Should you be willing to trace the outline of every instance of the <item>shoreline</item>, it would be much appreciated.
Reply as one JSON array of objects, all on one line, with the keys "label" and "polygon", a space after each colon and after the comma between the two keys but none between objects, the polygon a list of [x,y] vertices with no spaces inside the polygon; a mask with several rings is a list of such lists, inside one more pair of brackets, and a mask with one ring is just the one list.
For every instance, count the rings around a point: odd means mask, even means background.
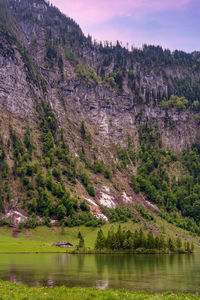
[{"label": "shoreline", "polygon": [[0,255],[7,254],[69,254],[73,255],[84,254],[93,254],[91,255],[100,254],[104,254],[111,255],[115,254],[117,255],[121,254],[138,255],[144,255],[148,254],[155,255],[169,255],[184,254],[190,255],[196,253],[194,252],[187,252],[183,250],[181,251],[155,251],[151,249],[145,249],[143,252],[143,249],[141,249],[133,251],[127,251],[115,250],[117,251],[107,250],[109,251],[104,250],[100,251],[101,250],[79,250],[73,249],[75,250],[67,251],[44,251],[46,252],[38,251],[22,251],[18,252],[16,251],[10,252],[8,251],[4,252],[0,252]]},{"label": "shoreline", "polygon": [[66,252],[72,254],[138,254],[136,255],[143,254],[150,254],[154,255],[157,254],[161,255],[176,254],[192,254],[195,252],[193,251],[188,251],[190,252],[181,249],[179,250],[172,250],[174,251],[166,250],[149,249],[137,248],[139,249],[131,250],[109,250],[103,249],[105,250],[85,249],[81,249],[77,250],[77,249],[70,251]]}]

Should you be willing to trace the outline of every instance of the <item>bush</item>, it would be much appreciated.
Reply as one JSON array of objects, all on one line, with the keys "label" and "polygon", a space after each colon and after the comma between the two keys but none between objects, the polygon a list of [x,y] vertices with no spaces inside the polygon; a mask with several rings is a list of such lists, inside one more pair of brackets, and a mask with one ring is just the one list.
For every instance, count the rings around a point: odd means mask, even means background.
[{"label": "bush", "polygon": [[85,172],[82,172],[80,176],[82,183],[86,188],[89,184],[90,182],[90,180],[89,175]]},{"label": "bush", "polygon": [[80,207],[82,211],[86,211],[89,212],[90,211],[90,207],[89,206],[86,202],[87,201],[83,201],[80,203]]},{"label": "bush", "polygon": [[60,220],[64,219],[64,218],[66,215],[67,211],[64,205],[62,204],[58,206],[56,210],[57,218]]},{"label": "bush", "polygon": [[110,208],[102,207],[102,212],[106,214],[112,223],[113,222],[125,222],[129,219],[133,218],[133,216],[129,209],[127,207],[123,206],[118,206],[114,209]]},{"label": "bush", "polygon": [[52,171],[52,174],[59,182],[61,178],[60,170],[59,169],[54,167]]},{"label": "bush", "polygon": [[95,190],[93,186],[88,186],[87,189],[88,194],[92,197],[95,197],[96,195]]},{"label": "bush", "polygon": [[145,218],[145,219],[149,221],[153,221],[155,222],[156,220],[152,213],[151,213],[145,209],[143,205],[136,205],[135,207],[138,212],[139,212],[141,216]]}]

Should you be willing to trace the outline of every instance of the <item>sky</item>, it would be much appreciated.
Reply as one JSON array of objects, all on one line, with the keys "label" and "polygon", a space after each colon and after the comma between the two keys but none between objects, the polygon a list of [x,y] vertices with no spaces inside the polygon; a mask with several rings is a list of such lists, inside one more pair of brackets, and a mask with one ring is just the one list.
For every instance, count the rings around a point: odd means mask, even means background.
[{"label": "sky", "polygon": [[118,40],[125,45],[129,44],[129,46],[140,47],[144,44],[160,45],[171,50],[183,50],[187,52],[200,51],[200,0],[50,0],[54,5],[60,9],[63,13],[72,18],[79,24],[85,35],[90,35],[98,41],[110,41],[115,42]]}]

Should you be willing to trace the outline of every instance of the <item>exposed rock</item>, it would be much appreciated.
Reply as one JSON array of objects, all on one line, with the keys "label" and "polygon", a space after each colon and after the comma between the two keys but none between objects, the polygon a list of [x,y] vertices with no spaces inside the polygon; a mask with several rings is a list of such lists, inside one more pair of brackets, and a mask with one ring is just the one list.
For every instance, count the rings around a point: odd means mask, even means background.
[{"label": "exposed rock", "polygon": [[99,202],[102,206],[105,206],[109,208],[114,208],[116,207],[116,203],[114,197],[113,198],[112,193],[109,187],[103,186],[102,186],[100,191],[100,195]]},{"label": "exposed rock", "polygon": [[98,204],[92,200],[88,198],[85,197],[84,199],[89,203],[90,207],[90,209],[93,215],[98,219],[102,219],[107,222],[108,220],[107,216],[106,216],[102,213],[100,208]]},{"label": "exposed rock", "polygon": [[123,192],[122,195],[123,201],[127,204],[129,204],[133,202],[133,201],[132,197],[128,197],[126,193],[127,192]]},{"label": "exposed rock", "polygon": [[11,221],[13,225],[13,226],[17,226],[22,222],[26,221],[28,218],[24,215],[18,211],[14,210],[12,210],[7,213],[3,215],[3,218],[7,221]]},{"label": "exposed rock", "polygon": [[[87,46],[72,49],[79,58],[95,69],[101,69],[105,57],[99,50],[89,46],[78,25],[58,12],[50,10],[46,2],[39,3],[32,1],[19,1],[9,0],[9,7],[18,25],[18,37],[21,43],[24,43],[33,62],[38,64],[37,69],[41,72],[39,76],[48,84],[45,94],[33,79],[29,78],[33,70],[28,70],[27,62],[18,49],[14,40],[8,41],[4,35],[0,35],[0,41],[5,47],[0,53],[0,110],[5,109],[14,114],[32,121],[37,119],[36,106],[36,98],[45,99],[50,102],[59,120],[59,124],[64,124],[69,116],[73,120],[83,119],[93,126],[96,139],[104,145],[121,143],[126,145],[127,132],[134,138],[135,147],[138,143],[138,125],[142,124],[157,125],[162,135],[163,143],[172,150],[179,152],[187,145],[194,143],[197,139],[198,123],[195,117],[195,113],[182,111],[178,112],[172,109],[164,110],[157,105],[151,104],[139,103],[133,91],[127,88],[121,93],[102,84],[87,83],[78,76],[76,68],[72,61],[66,59],[63,48],[59,50],[63,60],[63,80],[60,80],[61,73],[56,63],[53,68],[49,67],[45,57],[47,52],[46,40],[50,30],[47,25],[49,18],[49,14],[53,14],[55,25],[50,27],[52,36],[62,39],[61,33],[57,25],[59,19],[65,26],[65,30],[71,34],[76,34],[84,40]],[[140,77],[140,84],[144,90],[144,96],[147,89],[154,90],[156,96],[159,90],[168,95],[168,88],[162,76],[157,74],[153,70],[147,75],[137,61],[133,67]],[[174,78],[183,79],[189,75],[187,68],[163,66],[163,71]],[[116,69],[113,59],[108,66],[106,72],[110,73]],[[33,18],[26,18],[26,13],[32,12]],[[127,59],[127,72],[130,67],[130,63]]]}]

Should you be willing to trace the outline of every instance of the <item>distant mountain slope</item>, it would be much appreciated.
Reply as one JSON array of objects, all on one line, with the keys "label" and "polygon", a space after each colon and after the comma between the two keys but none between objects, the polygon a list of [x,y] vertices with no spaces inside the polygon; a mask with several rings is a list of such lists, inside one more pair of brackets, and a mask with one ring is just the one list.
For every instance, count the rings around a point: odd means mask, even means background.
[{"label": "distant mountain slope", "polygon": [[[48,225],[54,221],[66,222],[70,226],[86,223],[91,224],[101,224],[93,216],[107,220],[118,220],[130,218],[145,218],[145,210],[152,211],[179,226],[195,232],[199,232],[200,179],[198,173],[199,167],[200,73],[200,60],[198,52],[188,54],[181,51],[170,52],[159,47],[147,46],[129,51],[117,42],[115,46],[108,43],[100,44],[91,41],[91,37],[85,37],[80,28],[73,20],[65,16],[56,8],[43,1],[35,0],[0,0],[0,104],[1,134],[0,157],[0,201],[4,220],[11,218],[27,222],[28,226],[34,226],[35,222],[44,222]],[[128,206],[129,210],[122,208],[118,205]],[[137,204],[145,206],[139,208]]]}]

